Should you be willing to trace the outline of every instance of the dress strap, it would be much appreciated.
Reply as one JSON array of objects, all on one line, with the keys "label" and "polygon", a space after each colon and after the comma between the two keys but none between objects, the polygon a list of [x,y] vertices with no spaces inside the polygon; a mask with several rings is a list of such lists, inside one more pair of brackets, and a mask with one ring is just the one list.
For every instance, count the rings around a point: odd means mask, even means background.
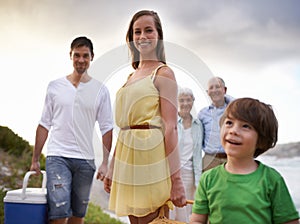
[{"label": "dress strap", "polygon": [[153,72],[151,76],[151,81],[152,79],[153,83],[156,77],[157,71],[162,67],[169,67],[165,64],[161,64],[163,65],[159,65]]},{"label": "dress strap", "polygon": [[133,74],[134,73],[130,73],[127,78],[126,82],[124,83],[122,87],[125,87],[129,79]]}]

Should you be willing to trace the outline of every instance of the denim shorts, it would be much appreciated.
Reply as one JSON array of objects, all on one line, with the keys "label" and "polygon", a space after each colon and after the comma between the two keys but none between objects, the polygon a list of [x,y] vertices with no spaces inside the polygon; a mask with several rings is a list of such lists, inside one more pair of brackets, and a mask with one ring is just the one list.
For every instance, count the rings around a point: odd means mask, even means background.
[{"label": "denim shorts", "polygon": [[48,156],[46,159],[47,187],[47,192],[48,214],[50,220],[57,219],[65,218],[73,216],[83,218],[86,213],[89,200],[90,192],[96,167],[95,166],[94,160],[79,159],[69,158],[54,156]]}]

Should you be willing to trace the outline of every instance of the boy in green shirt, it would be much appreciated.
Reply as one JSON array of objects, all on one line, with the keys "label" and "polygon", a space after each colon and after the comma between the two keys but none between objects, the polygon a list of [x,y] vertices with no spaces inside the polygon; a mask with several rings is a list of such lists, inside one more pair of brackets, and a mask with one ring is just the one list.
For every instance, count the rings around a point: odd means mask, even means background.
[{"label": "boy in green shirt", "polygon": [[299,223],[299,216],[283,178],[275,169],[269,167],[254,159],[262,153],[275,146],[277,141],[278,123],[271,106],[265,104],[257,100],[249,98],[241,98],[235,100],[228,105],[220,121],[221,131],[221,143],[227,155],[227,162],[208,171],[202,174],[198,188],[196,192],[195,201],[193,207],[193,213],[190,220],[190,224],[207,223],[208,220],[210,224],[220,223],[224,224],[229,223],[253,223],[257,224],[278,223]]}]

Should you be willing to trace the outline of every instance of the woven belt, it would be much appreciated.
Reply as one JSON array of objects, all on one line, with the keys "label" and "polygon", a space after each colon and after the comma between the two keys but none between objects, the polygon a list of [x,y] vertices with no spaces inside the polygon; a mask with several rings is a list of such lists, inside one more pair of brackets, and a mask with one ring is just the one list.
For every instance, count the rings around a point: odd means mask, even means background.
[{"label": "woven belt", "polygon": [[151,125],[131,125],[133,126],[128,126],[121,128],[121,130],[125,130],[136,129],[158,129],[162,128],[157,126]]}]

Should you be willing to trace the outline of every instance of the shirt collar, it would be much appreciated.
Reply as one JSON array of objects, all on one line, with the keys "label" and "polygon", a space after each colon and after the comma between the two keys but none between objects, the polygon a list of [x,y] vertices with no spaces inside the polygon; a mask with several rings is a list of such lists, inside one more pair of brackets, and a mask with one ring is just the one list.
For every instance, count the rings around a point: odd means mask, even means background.
[{"label": "shirt collar", "polygon": [[[234,98],[228,95],[225,95],[224,98],[224,105],[220,107],[218,107],[218,109],[222,109],[226,107],[227,107],[227,106]],[[209,107],[209,109],[211,109],[216,108],[212,103]]]},{"label": "shirt collar", "polygon": [[[192,123],[200,124],[200,120],[196,118],[195,119],[193,115],[191,115],[192,117]],[[182,119],[183,120],[178,114],[178,123],[182,123]]]}]

